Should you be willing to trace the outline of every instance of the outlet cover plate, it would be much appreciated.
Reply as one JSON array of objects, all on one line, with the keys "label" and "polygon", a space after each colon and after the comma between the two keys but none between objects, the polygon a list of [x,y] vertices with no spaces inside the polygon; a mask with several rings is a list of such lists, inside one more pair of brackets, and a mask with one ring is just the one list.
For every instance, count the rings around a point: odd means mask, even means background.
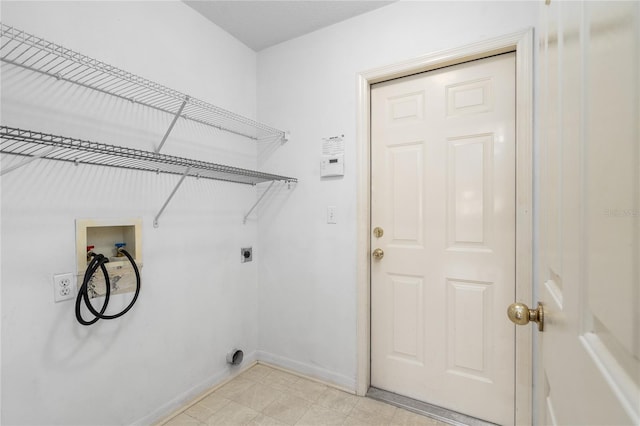
[{"label": "outlet cover plate", "polygon": [[250,262],[252,261],[252,247],[249,247],[245,248],[241,248],[241,263]]},{"label": "outlet cover plate", "polygon": [[54,275],[53,278],[54,302],[58,302],[75,298],[76,295],[75,276],[71,273],[62,274]]}]

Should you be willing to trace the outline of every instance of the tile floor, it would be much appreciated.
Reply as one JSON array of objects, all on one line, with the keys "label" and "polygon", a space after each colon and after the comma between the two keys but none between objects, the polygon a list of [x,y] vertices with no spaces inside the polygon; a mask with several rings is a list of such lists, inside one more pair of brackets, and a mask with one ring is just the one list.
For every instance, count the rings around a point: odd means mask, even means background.
[{"label": "tile floor", "polygon": [[241,425],[353,425],[361,426],[382,425],[433,425],[446,426],[446,424],[381,402],[347,393],[317,382],[284,372],[261,364],[257,364],[245,372],[164,423],[163,426],[218,425],[232,426]]}]

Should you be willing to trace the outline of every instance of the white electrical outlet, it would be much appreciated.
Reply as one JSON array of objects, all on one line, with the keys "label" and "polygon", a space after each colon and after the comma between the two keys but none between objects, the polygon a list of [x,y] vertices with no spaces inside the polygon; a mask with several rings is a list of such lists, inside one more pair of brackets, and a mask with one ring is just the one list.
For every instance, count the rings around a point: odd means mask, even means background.
[{"label": "white electrical outlet", "polygon": [[68,273],[64,274],[53,275],[54,301],[57,302],[75,298],[74,283],[74,277],[72,273]]}]

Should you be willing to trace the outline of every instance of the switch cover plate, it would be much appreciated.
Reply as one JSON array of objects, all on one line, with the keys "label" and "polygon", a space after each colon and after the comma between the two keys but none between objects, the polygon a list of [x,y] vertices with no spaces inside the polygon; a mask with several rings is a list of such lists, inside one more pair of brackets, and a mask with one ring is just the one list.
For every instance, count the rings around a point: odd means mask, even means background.
[{"label": "switch cover plate", "polygon": [[337,222],[336,213],[337,207],[335,206],[328,206],[327,209],[327,224],[336,224]]}]

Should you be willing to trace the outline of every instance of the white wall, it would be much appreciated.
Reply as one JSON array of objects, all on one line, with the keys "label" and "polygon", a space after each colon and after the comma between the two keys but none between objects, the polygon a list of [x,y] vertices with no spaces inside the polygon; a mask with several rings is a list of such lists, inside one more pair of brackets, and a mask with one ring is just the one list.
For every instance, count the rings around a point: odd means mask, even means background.
[{"label": "white wall", "polygon": [[[277,200],[260,212],[258,237],[263,259],[259,266],[259,287],[260,357],[334,382],[355,390],[356,368],[356,157],[355,143],[356,123],[356,74],[377,67],[535,26],[538,8],[536,2],[418,2],[408,1],[394,4],[262,51],[258,56],[258,116],[260,120],[291,131],[292,141],[278,150],[261,155],[259,160],[264,166],[300,178],[297,188],[289,194],[286,205]],[[346,134],[345,178],[321,180],[319,176],[319,161],[322,137]],[[338,207],[338,225],[326,225],[326,209],[330,204]]]},{"label": "white wall", "polygon": [[[255,219],[242,226],[242,216],[256,199],[255,187],[204,180],[187,179],[163,215],[158,230],[152,227],[153,218],[177,182],[179,177],[53,162],[37,161],[2,177],[2,424],[82,425],[148,423],[230,374],[224,356],[234,345],[245,349],[245,359],[255,358],[257,343],[257,264],[239,264],[239,247],[257,244]],[[255,117],[256,101],[256,54],[180,2],[2,2],[2,22],[19,28],[238,113]],[[156,148],[172,117],[6,65],[2,64],[2,124],[149,150]],[[144,261],[142,290],[136,306],[124,317],[86,327],[75,322],[73,301],[53,303],[52,274],[75,271],[75,218],[142,217]],[[250,168],[256,168],[256,143],[181,120],[162,152]],[[4,157],[1,165],[13,164],[14,158]]]}]

